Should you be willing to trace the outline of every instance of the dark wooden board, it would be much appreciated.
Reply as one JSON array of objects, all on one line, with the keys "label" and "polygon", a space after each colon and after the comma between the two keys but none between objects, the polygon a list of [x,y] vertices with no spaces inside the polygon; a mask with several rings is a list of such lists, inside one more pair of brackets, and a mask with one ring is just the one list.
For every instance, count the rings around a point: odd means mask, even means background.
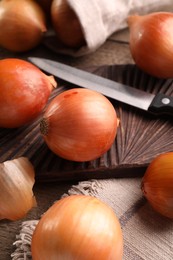
[{"label": "dark wooden board", "polygon": [[[84,180],[96,178],[134,177],[143,175],[149,163],[158,155],[165,152],[173,151],[173,118],[170,116],[163,116],[157,117],[144,111],[140,110],[110,99],[115,108],[120,119],[120,124],[116,138],[110,150],[100,158],[96,160],[82,163],[64,160],[51,152],[43,140],[39,130],[39,124],[40,118],[31,124],[27,126],[16,129],[0,129],[0,162],[22,156],[27,156],[34,165],[36,172],[36,179],[39,181],[52,181],[75,180]],[[103,66],[94,70],[94,73],[113,80],[127,84],[133,87],[139,88],[148,92],[155,93],[161,92],[173,96],[173,79],[166,80],[154,78],[141,71],[134,65],[125,65]],[[61,82],[61,86],[54,90],[50,98],[50,100],[56,95],[72,86],[69,84]]]}]

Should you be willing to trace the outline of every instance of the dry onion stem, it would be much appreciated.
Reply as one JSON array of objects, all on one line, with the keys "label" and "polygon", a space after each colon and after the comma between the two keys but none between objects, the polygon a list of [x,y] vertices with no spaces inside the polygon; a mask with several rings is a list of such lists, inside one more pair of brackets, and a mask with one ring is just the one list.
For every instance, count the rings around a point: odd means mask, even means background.
[{"label": "dry onion stem", "polygon": [[35,180],[35,174],[34,169],[32,165],[27,158],[23,157],[17,158],[19,159],[10,160],[0,164],[0,219],[17,220],[23,218],[32,207],[36,205],[36,201],[32,190]]}]

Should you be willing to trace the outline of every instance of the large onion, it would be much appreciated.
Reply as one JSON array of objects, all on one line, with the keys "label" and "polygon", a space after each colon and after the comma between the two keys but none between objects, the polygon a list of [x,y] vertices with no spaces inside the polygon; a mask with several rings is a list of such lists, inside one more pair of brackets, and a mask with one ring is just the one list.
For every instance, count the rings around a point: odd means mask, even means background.
[{"label": "large onion", "polygon": [[66,46],[74,48],[78,48],[84,45],[85,45],[85,41],[84,36],[81,25],[77,16],[73,10],[69,5],[67,1],[68,0],[53,0],[52,2],[51,9],[51,13],[52,23],[57,36],[60,41]]},{"label": "large onion", "polygon": [[37,67],[30,63],[26,61],[19,59],[11,58],[0,60],[0,127],[11,128],[18,127],[30,122],[36,118],[40,113],[44,107],[53,88],[53,86],[56,86],[56,82],[52,76],[48,76],[41,72]]},{"label": "large onion", "polygon": [[150,74],[157,77],[162,78],[168,78],[173,77],[173,13],[169,12],[155,12],[157,13],[152,13],[144,15],[145,16],[133,15],[129,16],[128,21],[129,26],[130,30],[130,48],[132,56],[135,62],[141,69]]},{"label": "large onion", "polygon": [[173,152],[169,152],[160,155],[153,159],[153,160],[148,167],[142,180],[142,184],[141,185],[144,196],[145,196],[153,208],[162,215],[170,218],[173,219]]},{"label": "large onion", "polygon": [[42,9],[35,1],[31,0],[1,0],[0,3],[0,45],[5,48],[11,51],[20,52],[26,51],[31,49],[38,45],[41,42],[43,35],[46,31],[46,24],[45,15]]},{"label": "large onion", "polygon": [[41,122],[40,128],[45,141],[51,150],[56,154],[68,160],[81,161],[86,161],[96,159],[108,151],[114,141],[116,135],[118,122],[116,112],[110,101],[105,97],[99,93],[88,89],[75,88],[64,92],[59,95],[49,104]]},{"label": "large onion", "polygon": [[123,240],[121,228],[118,220],[112,209],[99,200],[93,197],[81,195],[73,195],[60,200],[53,205],[43,216],[36,227],[32,239],[32,245],[31,247],[33,260],[99,260],[122,260],[123,250]]}]

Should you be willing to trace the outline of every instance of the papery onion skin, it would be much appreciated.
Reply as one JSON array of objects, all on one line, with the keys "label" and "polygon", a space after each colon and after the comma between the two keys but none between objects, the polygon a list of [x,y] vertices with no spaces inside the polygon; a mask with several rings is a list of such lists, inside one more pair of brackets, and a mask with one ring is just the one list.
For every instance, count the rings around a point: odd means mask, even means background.
[{"label": "papery onion skin", "polygon": [[51,207],[48,210],[43,216],[36,227],[32,239],[31,249],[33,260],[45,260],[49,259],[73,260],[122,260],[123,250],[123,238],[120,224],[115,214],[111,208],[96,198],[90,196],[78,195],[72,195],[58,201]]},{"label": "papery onion skin", "polygon": [[53,77],[45,75],[44,73],[35,66],[29,62],[19,59],[12,58],[8,58],[0,61],[0,123],[0,127],[7,128],[14,128],[19,127],[31,122],[33,120],[39,115],[45,106],[50,95],[52,91],[53,87],[56,87],[56,83]]},{"label": "papery onion skin", "polygon": [[66,46],[72,48],[79,48],[85,45],[86,43],[85,44],[84,34],[82,30],[82,27],[77,16],[68,3],[67,0],[54,0],[52,1],[51,10],[51,18],[53,27],[59,40]]},{"label": "papery onion skin", "polygon": [[141,185],[144,196],[145,196],[151,205],[154,209],[156,211],[162,215],[167,217],[173,219],[173,152],[167,152],[169,153],[165,153],[158,156],[152,161],[148,167],[142,180],[142,184]]},{"label": "papery onion skin", "polygon": [[157,12],[142,16],[136,15],[132,15],[128,17],[128,21],[130,32],[130,48],[132,56],[135,62],[138,66],[140,68],[144,71],[153,76],[160,78],[169,78],[173,77],[173,13],[165,12]]},{"label": "papery onion skin", "polygon": [[47,31],[46,24],[46,18],[44,13],[42,9],[35,1],[31,0],[1,0],[0,3],[0,45],[10,51],[15,52],[24,52],[29,50],[37,46],[41,42],[45,32]]},{"label": "papery onion skin", "polygon": [[117,131],[118,121],[115,109],[109,100],[100,93],[87,89],[75,88],[63,92],[51,101],[44,114],[40,125],[40,129],[44,139],[50,149],[56,154],[63,158],[75,161],[86,161],[93,160],[99,157],[109,150],[115,139]]},{"label": "papery onion skin", "polygon": [[32,190],[35,180],[35,172],[33,166],[30,162],[26,157],[21,157],[16,159],[2,163],[0,165],[0,219],[7,219],[15,221],[21,219],[26,216],[28,212],[32,207],[36,206],[36,200],[33,194]]}]

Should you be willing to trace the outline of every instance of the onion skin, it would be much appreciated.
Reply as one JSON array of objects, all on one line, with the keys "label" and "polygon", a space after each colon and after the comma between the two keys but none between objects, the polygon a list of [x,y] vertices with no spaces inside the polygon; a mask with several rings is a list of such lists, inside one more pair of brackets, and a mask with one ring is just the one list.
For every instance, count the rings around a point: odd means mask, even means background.
[{"label": "onion skin", "polygon": [[40,129],[44,139],[50,149],[56,154],[63,158],[75,161],[86,161],[93,160],[99,157],[109,150],[116,136],[118,121],[115,109],[108,99],[99,93],[88,89],[75,88],[75,89],[68,90],[62,93],[53,99],[47,108],[40,125]]},{"label": "onion skin", "polygon": [[43,216],[36,227],[32,239],[31,249],[33,260],[61,259],[62,260],[98,260],[98,255],[100,260],[122,260],[123,250],[123,240],[121,228],[118,220],[111,208],[99,200],[90,196],[78,195],[74,195],[62,199],[55,203]]},{"label": "onion skin", "polygon": [[155,158],[150,164],[147,169],[142,181],[141,187],[144,195],[154,209],[156,211],[162,215],[167,217],[173,219],[173,152],[169,152],[160,155]]},{"label": "onion skin", "polygon": [[54,0],[52,1],[51,10],[51,18],[54,29],[59,40],[66,46],[72,48],[79,48],[84,45],[86,44],[85,41],[84,36],[81,25],[77,16],[75,13],[68,4],[66,0]]},{"label": "onion skin", "polygon": [[153,76],[160,78],[169,78],[173,77],[173,13],[165,12],[157,12],[141,16],[137,15],[133,15],[128,17],[128,23],[130,31],[130,48],[132,56],[135,62],[138,66],[140,68],[144,71]]},{"label": "onion skin", "polygon": [[33,166],[26,157],[21,157],[16,159],[7,161],[3,163],[0,163],[0,219],[7,219],[15,221],[21,219],[25,217],[28,212],[32,207],[36,206],[36,201],[32,190],[35,180],[35,172]]},{"label": "onion skin", "polygon": [[45,106],[53,88],[56,84],[55,80],[51,76],[47,76],[43,73],[37,67],[30,63],[26,61],[19,59],[12,58],[8,58],[0,61],[0,119],[0,127],[9,128],[14,128],[22,126],[34,120],[41,112]]},{"label": "onion skin", "polygon": [[42,9],[35,1],[31,0],[1,0],[0,3],[0,45],[10,51],[15,52],[24,52],[29,50],[37,46],[41,41],[45,32],[47,31],[46,24],[46,20],[45,15]]}]

